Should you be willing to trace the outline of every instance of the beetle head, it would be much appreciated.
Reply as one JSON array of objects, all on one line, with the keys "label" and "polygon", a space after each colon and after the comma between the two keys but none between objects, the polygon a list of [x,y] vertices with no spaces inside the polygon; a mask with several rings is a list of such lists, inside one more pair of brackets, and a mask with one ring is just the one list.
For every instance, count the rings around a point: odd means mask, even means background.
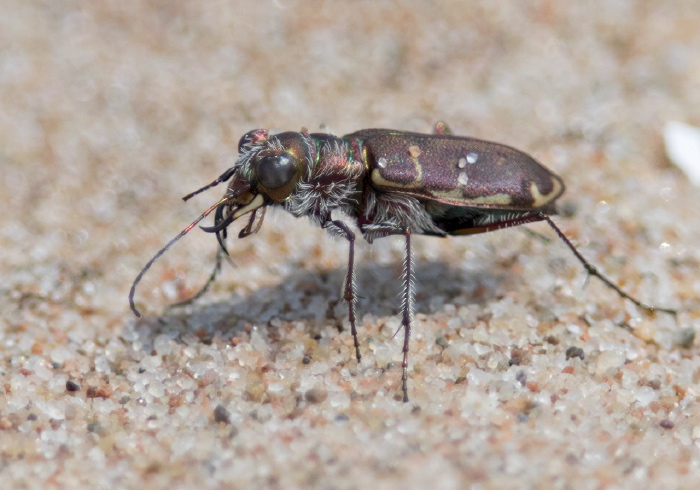
[{"label": "beetle head", "polygon": [[229,186],[228,192],[232,195],[241,195],[242,189],[248,184],[248,191],[255,195],[263,195],[265,204],[279,204],[287,200],[294,190],[298,181],[306,176],[310,162],[310,141],[304,133],[288,132],[272,135],[265,129],[256,129],[245,134],[239,141],[239,159],[236,165],[239,171]]},{"label": "beetle head", "polygon": [[221,233],[234,221],[245,215],[250,215],[249,224],[240,232],[239,237],[247,236],[258,230],[262,222],[256,223],[256,211],[266,206],[280,204],[287,200],[295,190],[297,183],[306,176],[311,159],[309,142],[304,133],[287,132],[272,136],[267,129],[257,129],[248,132],[239,140],[239,158],[235,166],[229,169],[230,175],[223,174],[219,182],[232,178],[224,197],[225,201],[219,204],[216,211],[214,227],[201,227],[206,232],[216,233],[220,243],[223,243]]},{"label": "beetle head", "polygon": [[245,215],[249,215],[249,221],[239,234],[241,238],[257,232],[263,222],[265,206],[281,204],[292,195],[298,182],[307,176],[311,160],[311,143],[306,133],[287,132],[272,136],[267,129],[257,129],[248,132],[239,141],[239,158],[235,165],[227,170],[210,184],[184,197],[184,201],[223,182],[231,180],[224,197],[203,213],[156,254],[144,267],[133,283],[129,297],[131,307],[136,315],[140,316],[133,299],[136,287],[145,273],[160,256],[208,215],[214,212],[214,225],[210,227],[201,227],[205,232],[215,233],[222,250],[228,255],[225,245],[228,227],[232,222]]}]

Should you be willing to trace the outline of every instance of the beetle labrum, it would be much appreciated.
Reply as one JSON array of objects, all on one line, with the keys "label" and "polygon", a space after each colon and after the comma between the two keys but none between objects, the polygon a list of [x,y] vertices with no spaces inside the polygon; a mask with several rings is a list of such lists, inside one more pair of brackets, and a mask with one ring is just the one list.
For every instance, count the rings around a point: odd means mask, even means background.
[{"label": "beetle labrum", "polygon": [[355,234],[346,222],[332,216],[333,211],[339,211],[354,220],[362,236],[369,242],[386,235],[403,235],[406,239],[401,312],[403,332],[402,392],[404,402],[408,401],[408,357],[414,295],[411,238],[413,234],[440,236],[476,234],[544,220],[565,243],[589,274],[597,277],[620,295],[644,310],[675,314],[674,310],[644,304],[621,289],[586,260],[549,217],[556,213],[555,202],[564,192],[563,180],[525,153],[501,144],[452,135],[444,123],[437,123],[434,135],[379,129],[365,129],[339,138],[330,134],[301,132],[285,132],[274,135],[265,129],[251,130],[240,139],[238,162],[210,184],[186,196],[185,200],[223,182],[230,181],[224,196],[168,243],[146,264],[133,283],[129,296],[131,310],[140,317],[134,302],[135,289],[145,273],[160,256],[208,215],[214,212],[215,224],[202,230],[216,234],[221,250],[228,255],[225,245],[228,226],[245,215],[249,221],[239,233],[239,239],[251,235],[260,228],[266,206],[279,206],[297,217],[307,216],[318,226],[349,241],[348,267],[343,286],[343,299],[347,304],[356,357],[359,363],[361,356],[356,327],[356,292],[354,266]]}]

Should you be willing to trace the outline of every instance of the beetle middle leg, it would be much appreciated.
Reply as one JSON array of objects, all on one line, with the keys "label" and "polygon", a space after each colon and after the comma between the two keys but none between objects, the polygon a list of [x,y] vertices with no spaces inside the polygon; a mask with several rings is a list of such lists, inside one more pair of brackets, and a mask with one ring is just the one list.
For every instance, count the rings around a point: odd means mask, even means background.
[{"label": "beetle middle leg", "polygon": [[404,332],[404,337],[402,351],[402,378],[401,387],[404,404],[409,401],[407,385],[408,383],[408,359],[410,342],[411,326],[413,318],[415,287],[413,263],[411,244],[411,228],[407,227],[399,228],[392,225],[376,225],[371,227],[365,226],[360,228],[365,234],[372,233],[373,235],[380,236],[398,234],[403,234],[405,238],[405,252],[403,278],[403,286],[401,296],[402,300],[401,315],[402,315],[401,326],[394,335],[398,334],[401,328]]},{"label": "beetle middle leg", "polygon": [[404,330],[404,339],[402,351],[403,352],[402,369],[402,383],[403,403],[408,402],[407,386],[408,374],[408,360],[411,323],[413,315],[414,289],[414,281],[412,261],[411,240],[411,231],[407,227],[404,231],[406,242],[404,269],[402,300],[402,326]]}]

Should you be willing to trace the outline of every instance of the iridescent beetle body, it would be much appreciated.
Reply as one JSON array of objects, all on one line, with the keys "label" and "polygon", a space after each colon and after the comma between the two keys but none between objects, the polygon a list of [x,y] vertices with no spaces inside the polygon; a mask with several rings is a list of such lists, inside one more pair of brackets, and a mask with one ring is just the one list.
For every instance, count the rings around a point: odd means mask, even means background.
[{"label": "iridescent beetle body", "polygon": [[[362,212],[358,224],[361,230],[367,225],[383,225],[372,222],[371,207],[367,203],[385,196],[384,201],[391,201],[398,196],[402,199],[416,199],[433,221],[421,230],[413,229],[417,233],[434,235],[455,234],[469,234],[488,231],[493,223],[539,211],[554,213],[553,203],[565,190],[561,179],[526,154],[507,146],[475,139],[442,134],[429,135],[395,131],[368,129],[343,137],[352,148],[356,148],[367,168],[365,200],[359,205]],[[414,224],[409,222],[400,228]]]},{"label": "iridescent beetle body", "polygon": [[136,286],[149,267],[175,242],[210,213],[215,212],[215,226],[202,228],[215,234],[224,253],[227,227],[236,219],[249,214],[248,222],[238,235],[242,238],[256,232],[261,225],[266,206],[280,206],[296,217],[306,216],[330,233],[344,237],[349,242],[349,257],[343,297],[347,304],[357,360],[361,359],[355,316],[354,245],[355,235],[346,222],[332,214],[339,211],[355,220],[357,227],[367,241],[391,234],[403,234],[406,240],[406,256],[403,286],[402,325],[404,332],[402,386],[403,398],[407,402],[407,378],[409,343],[413,303],[413,269],[411,255],[411,234],[439,236],[473,234],[544,220],[556,231],[588,271],[624,297],[647,310],[673,311],[643,304],[623,291],[585,260],[548,216],[555,213],[555,201],[564,191],[564,181],[526,154],[505,145],[469,138],[452,136],[444,124],[437,124],[435,134],[422,134],[380,129],[366,129],[339,138],[329,134],[301,132],[285,132],[273,135],[266,129],[251,130],[240,139],[238,162],[209,185],[189,195],[185,199],[227,180],[231,180],[225,195],[153,257],[135,280],[130,293],[131,309],[138,315],[133,299]]}]

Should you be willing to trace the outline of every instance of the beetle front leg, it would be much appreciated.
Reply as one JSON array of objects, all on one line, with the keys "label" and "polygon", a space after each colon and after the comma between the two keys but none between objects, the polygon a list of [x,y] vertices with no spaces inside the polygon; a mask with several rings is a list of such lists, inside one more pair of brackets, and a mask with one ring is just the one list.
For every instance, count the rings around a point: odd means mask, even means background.
[{"label": "beetle front leg", "polygon": [[357,297],[355,284],[354,261],[354,253],[355,235],[344,222],[338,220],[330,221],[324,222],[323,227],[330,231],[342,236],[348,241],[349,247],[347,272],[343,288],[343,300],[348,304],[349,320],[351,327],[351,331],[353,338],[357,362],[361,362],[361,357],[356,326],[356,317],[355,306],[357,301]]}]

